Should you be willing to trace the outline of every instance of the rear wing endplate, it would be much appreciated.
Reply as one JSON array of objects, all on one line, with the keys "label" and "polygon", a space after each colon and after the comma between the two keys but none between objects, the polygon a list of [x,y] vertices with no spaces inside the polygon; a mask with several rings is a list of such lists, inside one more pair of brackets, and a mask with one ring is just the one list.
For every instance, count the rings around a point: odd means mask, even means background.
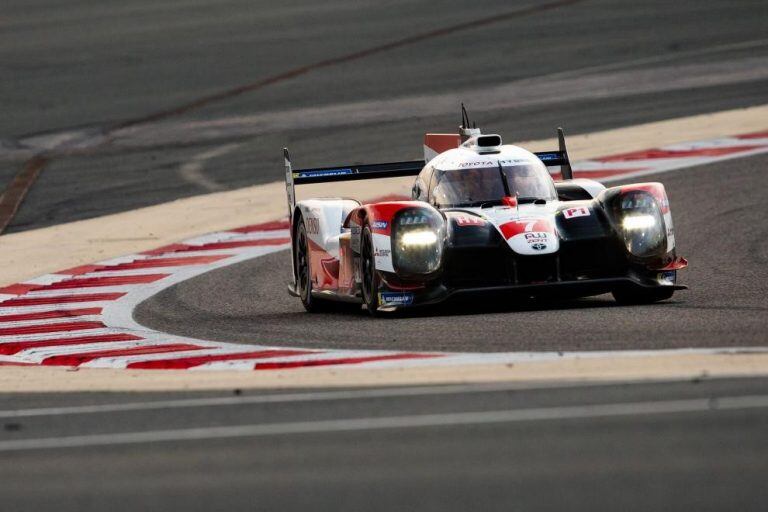
[{"label": "rear wing endplate", "polygon": [[548,167],[554,167],[559,166],[561,169],[562,180],[569,180],[573,178],[573,173],[566,147],[564,133],[562,128],[557,129],[558,135],[559,151],[537,152],[533,153]]}]

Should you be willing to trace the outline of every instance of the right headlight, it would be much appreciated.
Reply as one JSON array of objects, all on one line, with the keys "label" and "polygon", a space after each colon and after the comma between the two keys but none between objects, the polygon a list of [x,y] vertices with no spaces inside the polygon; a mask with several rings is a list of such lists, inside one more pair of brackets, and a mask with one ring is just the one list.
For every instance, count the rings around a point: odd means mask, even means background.
[{"label": "right headlight", "polygon": [[644,191],[631,191],[622,195],[620,199],[620,227],[627,249],[632,255],[640,257],[654,256],[664,251],[665,244],[665,229],[663,216],[656,200],[652,195]]},{"label": "right headlight", "polygon": [[444,220],[438,212],[424,208],[412,208],[397,212],[392,225],[392,232],[393,264],[396,271],[405,274],[429,274],[439,269],[442,257],[445,228]]}]

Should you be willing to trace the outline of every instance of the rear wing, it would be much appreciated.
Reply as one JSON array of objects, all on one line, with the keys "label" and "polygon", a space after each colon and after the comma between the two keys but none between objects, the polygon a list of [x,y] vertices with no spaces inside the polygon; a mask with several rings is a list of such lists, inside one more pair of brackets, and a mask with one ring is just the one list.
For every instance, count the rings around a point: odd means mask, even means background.
[{"label": "rear wing", "polygon": [[[341,166],[296,170],[292,170],[289,152],[284,147],[285,175],[285,181],[289,212],[291,217],[295,206],[295,186],[297,185],[368,179],[410,176],[417,176],[421,171],[432,153],[436,154],[452,147],[458,147],[461,139],[459,134],[426,134],[425,139],[425,160],[421,160],[374,164]],[[563,181],[573,179],[572,169],[566,147],[564,133],[561,127],[557,129],[559,146],[558,151],[537,152],[533,153],[548,167],[560,167]]]},{"label": "rear wing", "polygon": [[426,163],[421,160],[374,164],[339,166],[296,170],[292,169],[289,152],[284,147],[286,193],[288,201],[289,215],[291,215],[295,207],[295,186],[297,185],[382,178],[390,178],[408,176],[418,176]]}]

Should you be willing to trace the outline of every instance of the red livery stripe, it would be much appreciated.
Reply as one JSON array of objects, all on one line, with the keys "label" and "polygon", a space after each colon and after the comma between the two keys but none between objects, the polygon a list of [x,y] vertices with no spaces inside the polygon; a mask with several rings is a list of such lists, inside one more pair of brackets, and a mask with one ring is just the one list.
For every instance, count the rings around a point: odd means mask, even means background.
[{"label": "red livery stripe", "polygon": [[5,355],[12,355],[24,350],[34,348],[54,346],[62,346],[113,342],[136,341],[141,340],[144,338],[124,333],[96,335],[68,338],[63,338],[42,340],[4,343],[0,343],[0,354]]},{"label": "red livery stripe", "polygon": [[554,232],[554,228],[550,221],[545,219],[531,220],[523,220],[525,219],[508,222],[499,226],[500,229],[505,238],[508,239],[518,234],[526,232],[543,232],[552,233]]},{"label": "red livery stripe", "polygon": [[197,345],[185,344],[169,344],[165,345],[143,346],[123,349],[106,350],[48,357],[41,362],[42,365],[63,366],[77,366],[98,358],[138,355],[195,350],[199,350],[205,348]]},{"label": "red livery stripe", "polygon": [[97,315],[101,314],[102,308],[85,308],[83,309],[61,310],[46,311],[31,313],[7,315],[0,316],[0,323],[7,322],[61,318],[65,318],[92,315]]},{"label": "red livery stripe", "polygon": [[[365,204],[365,210],[367,210],[371,228],[374,233],[386,235],[390,235],[391,231],[391,224],[394,217],[400,210],[413,207],[417,208],[420,207],[424,208],[424,203],[407,200],[403,201],[375,202]],[[377,220],[384,223],[383,227],[375,227]]]},{"label": "red livery stripe", "polygon": [[128,364],[127,368],[134,369],[186,369],[205,364],[210,362],[255,359],[311,354],[320,353],[316,351],[298,350],[285,350],[273,349],[260,351],[220,354],[216,354],[188,357],[173,359],[146,361],[141,361]]},{"label": "red livery stripe", "polygon": [[86,294],[66,296],[48,296],[42,297],[10,299],[0,303],[0,308],[7,307],[14,307],[43,305],[84,302],[111,301],[116,300],[125,295],[125,293],[98,293],[94,294]]},{"label": "red livery stripe", "polygon": [[461,143],[461,135],[452,133],[450,134],[440,133],[429,133],[424,135],[424,145],[439,154],[454,148],[458,148]]},{"label": "red livery stripe", "polygon": [[374,356],[353,357],[318,360],[292,361],[279,362],[256,363],[254,369],[259,370],[292,369],[293,368],[353,364],[380,361],[408,359],[414,359],[440,357],[440,355],[428,354],[417,354],[404,353],[397,354]]},{"label": "red livery stripe", "polygon": [[0,336],[15,336],[33,334],[41,334],[57,332],[75,331],[104,328],[104,324],[100,322],[86,321],[84,322],[71,322],[51,324],[35,325],[7,328],[0,328]]}]

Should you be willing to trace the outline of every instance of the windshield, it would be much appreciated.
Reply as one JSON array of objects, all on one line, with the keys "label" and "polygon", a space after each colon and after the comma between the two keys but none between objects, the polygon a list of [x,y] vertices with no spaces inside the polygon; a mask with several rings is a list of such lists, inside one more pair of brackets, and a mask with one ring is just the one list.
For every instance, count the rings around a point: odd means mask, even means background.
[{"label": "windshield", "polygon": [[556,191],[552,179],[543,163],[533,164],[514,165],[508,166],[502,166],[503,171],[510,191],[510,195],[517,196],[522,203],[529,199],[543,199],[548,201],[557,199]]},{"label": "windshield", "polygon": [[532,164],[498,166],[444,171],[436,170],[431,197],[435,204],[442,207],[473,206],[500,204],[504,196],[517,196],[521,202],[532,202],[539,199],[550,201],[556,198],[554,186],[543,164],[539,166]]}]

